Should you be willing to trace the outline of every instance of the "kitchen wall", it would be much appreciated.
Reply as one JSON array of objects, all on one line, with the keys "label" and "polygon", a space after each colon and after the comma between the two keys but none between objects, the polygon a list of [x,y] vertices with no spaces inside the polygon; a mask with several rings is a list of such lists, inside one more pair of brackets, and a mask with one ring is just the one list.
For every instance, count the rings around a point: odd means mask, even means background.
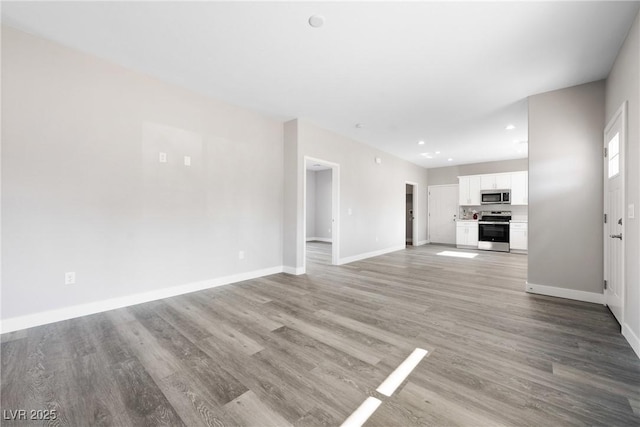
[{"label": "kitchen wall", "polygon": [[626,286],[624,323],[622,327],[622,332],[632,345],[640,357],[640,225],[638,219],[640,212],[640,61],[640,15],[639,13],[620,51],[606,82],[606,123],[610,120],[622,103],[627,100],[627,139],[625,172],[626,178],[626,203],[635,207],[635,218],[626,218],[625,241],[625,280]]},{"label": "kitchen wall", "polygon": [[[282,269],[283,203],[283,126],[278,120],[204,97],[40,38],[6,27],[2,28],[2,317],[4,329],[34,321],[53,321],[70,313],[77,315],[154,298],[272,272]],[[65,272],[76,272],[76,285],[64,285]],[[167,153],[167,163],[159,163],[160,151]],[[184,166],[184,156],[191,157],[191,166]]]},{"label": "kitchen wall", "polygon": [[512,220],[522,220],[526,221],[528,218],[528,206],[524,205],[505,205],[498,204],[494,205],[466,206],[459,207],[459,219],[472,219],[473,212],[492,211],[507,211],[511,212]]},{"label": "kitchen wall", "polygon": [[604,126],[604,80],[532,96],[529,101],[529,253],[528,283],[542,293],[560,293],[564,296],[601,301],[602,296],[603,264],[602,222],[603,208],[603,177],[602,138]]},{"label": "kitchen wall", "polygon": [[[304,171],[304,157],[307,156],[339,164],[340,200],[340,231],[338,252],[342,263],[404,248],[405,244],[405,181],[418,182],[419,201],[417,215],[419,219],[419,240],[425,242],[427,238],[426,207],[427,171],[423,168],[322,128],[303,120],[293,120],[285,124],[285,218],[297,217],[295,230],[291,228],[285,236],[285,266],[288,271],[301,273],[303,269],[303,188],[301,183]],[[382,158],[380,165],[374,161],[375,157]]]},{"label": "kitchen wall", "polygon": [[458,176],[496,173],[522,171],[528,170],[528,158],[500,161],[478,163],[428,169],[428,175],[429,185],[458,184]]}]

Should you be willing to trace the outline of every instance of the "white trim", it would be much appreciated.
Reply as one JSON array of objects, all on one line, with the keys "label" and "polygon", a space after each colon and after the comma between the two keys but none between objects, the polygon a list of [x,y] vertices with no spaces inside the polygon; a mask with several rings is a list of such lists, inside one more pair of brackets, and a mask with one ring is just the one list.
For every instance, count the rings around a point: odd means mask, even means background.
[{"label": "white trim", "polygon": [[427,244],[431,243],[430,242],[429,240],[421,240],[420,242],[419,240],[416,246],[421,246]]},{"label": "white trim", "polygon": [[305,267],[297,267],[283,266],[283,272],[287,274],[296,275],[300,275],[305,274],[306,270]]},{"label": "white trim", "polygon": [[604,294],[556,287],[554,286],[540,285],[526,282],[526,292],[575,300],[605,305],[605,298]]},{"label": "white trim", "polygon": [[401,246],[396,246],[375,251],[360,254],[348,257],[342,258],[339,261],[338,265],[348,264],[349,263],[369,258],[378,256],[397,251],[406,249],[406,245],[399,245]]},{"label": "white trim", "polygon": [[314,237],[307,237],[306,240],[307,242],[311,241],[315,241],[332,243],[332,238]]},{"label": "white trim", "polygon": [[629,326],[625,322],[622,326],[621,330],[622,334],[627,340],[638,357],[640,358],[640,338],[633,332]]},{"label": "white trim", "polygon": [[143,303],[198,291],[283,272],[283,266],[277,266],[218,278],[184,284],[161,289],[88,303],[16,317],[5,319],[0,322],[0,333],[5,333],[79,317]]}]

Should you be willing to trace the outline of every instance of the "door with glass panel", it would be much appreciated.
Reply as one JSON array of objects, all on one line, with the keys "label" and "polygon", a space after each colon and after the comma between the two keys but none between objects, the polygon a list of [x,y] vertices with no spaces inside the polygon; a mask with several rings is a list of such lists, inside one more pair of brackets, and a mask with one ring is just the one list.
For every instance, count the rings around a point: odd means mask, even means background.
[{"label": "door with glass panel", "polygon": [[624,197],[624,156],[626,137],[626,102],[619,109],[606,127],[604,134],[604,268],[604,291],[606,304],[621,325],[624,317],[624,247],[626,235],[624,231],[626,220],[624,213],[625,202]]}]

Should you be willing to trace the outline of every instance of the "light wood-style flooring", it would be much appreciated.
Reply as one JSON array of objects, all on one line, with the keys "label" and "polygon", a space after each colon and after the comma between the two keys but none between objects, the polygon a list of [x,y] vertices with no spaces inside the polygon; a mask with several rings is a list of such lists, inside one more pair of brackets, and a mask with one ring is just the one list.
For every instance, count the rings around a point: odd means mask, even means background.
[{"label": "light wood-style flooring", "polygon": [[[619,327],[605,306],[525,294],[526,255],[480,252],[474,260],[436,255],[452,247],[425,245],[342,266],[329,266],[329,244],[309,243],[308,275],[296,276],[281,274],[2,335],[0,404],[5,419],[9,410],[56,410],[57,420],[49,425],[296,426],[338,426],[370,395],[383,401],[366,426],[562,426],[569,425],[640,426],[640,361],[619,332]],[[391,397],[382,396],[374,390],[417,346],[431,352]],[[2,426],[48,425],[41,421],[5,421]]]}]

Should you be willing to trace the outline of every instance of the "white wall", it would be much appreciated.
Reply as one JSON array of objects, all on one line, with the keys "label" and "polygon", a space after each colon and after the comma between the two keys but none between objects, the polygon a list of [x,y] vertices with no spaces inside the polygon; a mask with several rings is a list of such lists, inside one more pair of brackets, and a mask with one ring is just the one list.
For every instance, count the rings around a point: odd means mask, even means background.
[{"label": "white wall", "polygon": [[606,123],[610,120],[622,103],[627,100],[627,138],[625,174],[626,182],[626,198],[627,204],[633,204],[636,212],[635,219],[626,218],[625,259],[625,278],[626,288],[623,333],[634,347],[636,353],[640,356],[640,228],[638,216],[640,216],[640,66],[640,15],[639,13],[619,53],[606,83]]},{"label": "white wall", "polygon": [[306,170],[306,202],[307,206],[306,215],[306,239],[308,239],[316,237],[316,172],[312,170]]},{"label": "white wall", "polygon": [[332,206],[331,202],[332,192],[332,170],[315,171],[316,176],[315,199],[315,232],[314,236],[323,239],[332,239]]},{"label": "white wall", "polygon": [[[339,254],[343,263],[365,256],[403,248],[405,244],[404,232],[405,228],[405,181],[419,182],[419,240],[426,241],[427,171],[420,167],[345,137],[321,128],[303,120],[293,120],[285,124],[285,182],[292,178],[293,171],[297,171],[297,177],[285,190],[285,217],[289,218],[295,215],[297,219],[295,233],[285,234],[285,267],[290,271],[301,272],[303,264],[303,188],[304,156],[340,164],[340,219]],[[374,162],[375,156],[382,159],[381,165]],[[298,194],[292,195],[294,185]]]},{"label": "white wall", "polygon": [[[2,320],[147,292],[154,293],[174,286],[282,267],[283,205],[283,131],[282,122],[201,96],[45,40],[3,26],[2,33]],[[71,270],[77,273],[76,285],[64,285],[64,275]],[[158,151],[168,152],[168,163],[158,163]],[[191,155],[192,167],[184,167],[182,155]],[[238,251],[245,251],[245,260],[239,260]]]},{"label": "white wall", "polygon": [[319,239],[323,241],[331,241],[332,234],[331,230],[332,226],[332,207],[331,203],[332,191],[332,170],[323,170],[319,171],[307,170],[306,175],[306,240],[310,240]]},{"label": "white wall", "polygon": [[529,245],[528,283],[532,284],[585,292],[597,297],[602,297],[603,265],[602,217],[603,213],[603,174],[602,143],[604,124],[604,81],[591,83],[532,96],[529,99]]},{"label": "white wall", "polygon": [[429,168],[428,175],[429,185],[458,184],[458,176],[511,172],[522,171],[528,170],[528,158],[521,159],[498,161],[469,164],[435,168]]}]

